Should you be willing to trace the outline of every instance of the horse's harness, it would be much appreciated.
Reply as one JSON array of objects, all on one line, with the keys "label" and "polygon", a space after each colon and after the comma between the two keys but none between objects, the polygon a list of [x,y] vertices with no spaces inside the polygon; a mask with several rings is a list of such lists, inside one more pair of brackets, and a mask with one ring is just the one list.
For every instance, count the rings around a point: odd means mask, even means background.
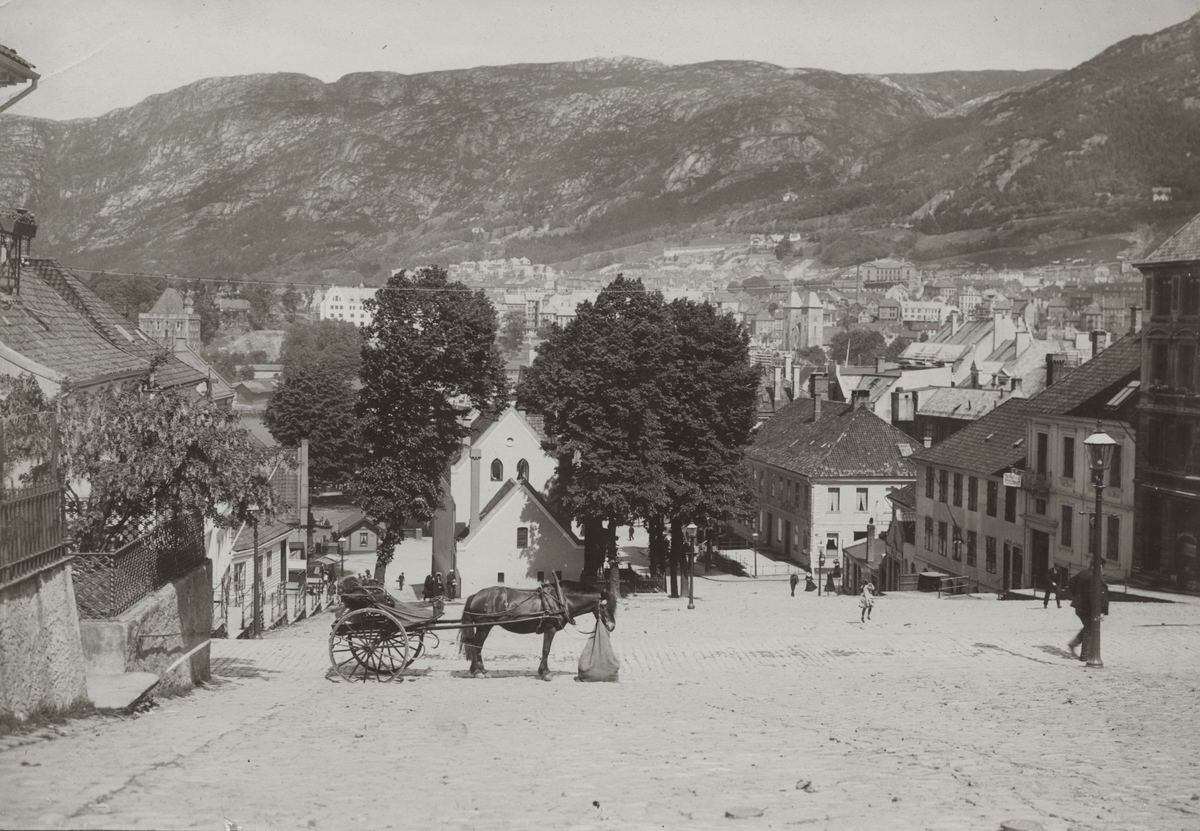
[{"label": "horse's harness", "polygon": [[[493,618],[492,624],[503,624],[506,618],[509,622],[538,620],[559,622],[559,628],[565,628],[568,624],[577,625],[561,584],[555,574],[553,587],[546,584],[539,586],[536,596],[541,602],[541,610],[538,614],[513,616],[514,609],[497,612],[471,612],[472,616],[479,618]],[[602,595],[596,610],[598,621],[600,616],[600,608],[606,603]],[[533,599],[532,597],[518,603],[516,608]],[[544,625],[539,625],[537,631],[544,632]]]}]

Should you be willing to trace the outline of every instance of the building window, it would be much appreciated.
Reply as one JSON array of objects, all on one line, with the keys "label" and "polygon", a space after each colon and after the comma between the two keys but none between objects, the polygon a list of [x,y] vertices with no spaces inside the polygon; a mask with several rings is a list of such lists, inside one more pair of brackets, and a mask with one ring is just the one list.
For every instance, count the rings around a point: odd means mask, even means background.
[{"label": "building window", "polygon": [[949,475],[947,470],[943,469],[938,471],[938,500],[944,503],[948,501],[948,489]]},{"label": "building window", "polygon": [[868,488],[856,488],[856,511],[863,512],[868,510]]},{"label": "building window", "polygon": [[1005,487],[1005,521],[1012,523],[1016,521],[1017,488],[1013,487]]},{"label": "building window", "polygon": [[925,498],[934,499],[934,485],[935,475],[933,467],[928,465],[925,469]]},{"label": "building window", "polygon": [[490,477],[492,481],[503,481],[503,464],[499,459],[495,459],[491,464],[490,469]]},{"label": "building window", "polygon": [[977,531],[969,530],[966,537],[966,565],[970,567],[975,567],[977,562]]},{"label": "building window", "polygon": [[1065,547],[1070,548],[1073,544],[1073,528],[1074,506],[1065,504],[1061,506],[1060,533],[1060,544]]},{"label": "building window", "polygon": [[801,495],[804,487],[802,482],[797,482],[794,487],[793,496],[794,501],[793,506],[797,509],[801,507]]},{"label": "building window", "polygon": [[840,512],[840,488],[828,488],[829,504],[829,512]]},{"label": "building window", "polygon": [[972,476],[968,479],[967,502],[967,508],[971,511],[978,511],[978,481],[977,477]]},{"label": "building window", "polygon": [[[1122,458],[1122,446],[1118,443],[1113,449],[1108,470],[1108,487],[1121,488]],[[1181,448],[1182,451],[1190,456],[1190,448]]]},{"label": "building window", "polygon": [[942,556],[946,556],[947,550],[947,533],[948,527],[946,521],[938,521],[938,554]]},{"label": "building window", "polygon": [[987,483],[987,490],[986,511],[987,515],[993,517],[997,516],[998,492],[999,483],[989,480]]},{"label": "building window", "polygon": [[1194,316],[1200,313],[1200,280],[1190,275],[1180,277],[1181,311],[1183,315]]},{"label": "building window", "polygon": [[1068,436],[1064,436],[1062,440],[1062,467],[1061,476],[1070,479],[1074,479],[1075,463],[1075,441],[1074,437]]},{"label": "building window", "polygon": [[527,548],[529,543],[529,531],[528,527],[517,527],[517,548]]},{"label": "building window", "polygon": [[1036,472],[1040,474],[1047,474],[1048,466],[1048,434],[1040,432],[1036,434]]},{"label": "building window", "polygon": [[1165,316],[1170,314],[1171,308],[1171,277],[1163,275],[1154,276],[1152,283],[1153,303],[1153,315],[1158,316]]},{"label": "building window", "polygon": [[953,476],[953,487],[952,502],[955,507],[962,507],[963,485],[963,474],[955,472]]},{"label": "building window", "polygon": [[[265,561],[265,571],[267,577],[272,575],[272,557],[267,557]],[[260,564],[261,563],[264,555],[259,555]],[[261,570],[261,564],[260,567]]]},{"label": "building window", "polygon": [[1155,383],[1170,384],[1169,371],[1169,351],[1167,342],[1151,342],[1150,349],[1150,357],[1151,381]]},{"label": "building window", "polygon": [[369,532],[360,532],[360,547],[364,548],[368,547]]},{"label": "building window", "polygon": [[1120,524],[1119,517],[1115,516],[1107,516],[1106,523],[1105,555],[1108,560],[1117,560],[1119,556],[1119,542]]},{"label": "building window", "polygon": [[520,459],[517,465],[517,479],[520,481],[527,481],[529,477],[529,463],[524,459]]},{"label": "building window", "polygon": [[545,583],[545,571],[537,571],[537,579],[538,583]]},{"label": "building window", "polygon": [[1190,391],[1195,389],[1195,383],[1194,379],[1196,358],[1196,345],[1194,340],[1180,340],[1176,346],[1176,384],[1183,389]]},{"label": "building window", "polygon": [[926,516],[924,522],[924,537],[926,550],[933,551],[933,518]]},{"label": "building window", "polygon": [[996,539],[992,537],[985,537],[985,568],[988,573],[996,573]]},{"label": "building window", "polygon": [[498,572],[497,575],[496,582],[499,584],[504,584],[505,580],[505,572]]},{"label": "building window", "polygon": [[956,526],[953,530],[952,549],[952,559],[958,561],[962,561],[962,552],[963,542],[961,529]]},{"label": "building window", "polygon": [[832,555],[836,556],[839,550],[839,535],[836,533],[827,533],[826,551],[832,553]]}]

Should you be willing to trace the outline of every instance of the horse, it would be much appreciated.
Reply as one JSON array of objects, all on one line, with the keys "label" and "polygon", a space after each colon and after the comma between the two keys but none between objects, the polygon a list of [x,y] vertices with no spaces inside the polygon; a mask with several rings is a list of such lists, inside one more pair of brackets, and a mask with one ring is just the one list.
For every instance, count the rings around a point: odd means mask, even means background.
[{"label": "horse", "polygon": [[616,603],[607,590],[594,591],[584,584],[571,581],[561,581],[557,586],[549,585],[533,589],[517,589],[499,585],[483,589],[471,595],[464,604],[460,645],[470,660],[469,671],[473,677],[488,677],[482,658],[482,647],[493,626],[498,625],[509,631],[521,634],[543,633],[543,651],[537,677],[549,681],[548,657],[555,634],[579,615],[590,613],[610,632],[615,628]]}]

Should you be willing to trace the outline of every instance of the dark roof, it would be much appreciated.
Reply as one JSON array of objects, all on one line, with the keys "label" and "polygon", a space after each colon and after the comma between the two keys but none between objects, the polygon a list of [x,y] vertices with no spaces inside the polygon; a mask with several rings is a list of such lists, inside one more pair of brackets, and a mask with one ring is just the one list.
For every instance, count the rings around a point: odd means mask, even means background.
[{"label": "dark roof", "polygon": [[1008,400],[981,418],[973,422],[933,447],[921,450],[911,458],[917,464],[941,465],[993,475],[1012,466],[1022,466],[1026,455],[1025,441],[1027,420],[1029,413],[1029,399],[1018,398]]},{"label": "dark roof", "polygon": [[812,477],[913,477],[916,471],[901,451],[901,445],[912,446],[912,439],[874,414],[869,408],[854,409],[850,404],[822,400],[820,419],[813,421],[815,403],[813,399],[798,399],[780,408],[758,431],[753,445],[746,452],[750,458]]},{"label": "dark roof", "polygon": [[1167,263],[1200,260],[1200,213],[1165,241],[1147,257],[1135,265]]},{"label": "dark roof", "polygon": [[1131,381],[1140,379],[1141,363],[1141,335],[1130,335],[1123,338],[1091,359],[1066,374],[1058,381],[1029,400],[1029,412],[1040,414],[1131,418],[1136,396],[1126,399],[1116,412],[1107,409],[1108,402]]},{"label": "dark roof", "polygon": [[[155,357],[163,353],[163,348],[95,294],[71,272],[53,260],[33,259],[23,268],[19,293],[14,302],[0,309],[0,342],[22,355],[67,377],[81,385],[136,377],[147,371]],[[156,382],[163,387],[195,385],[205,380],[205,375],[169,355],[156,372]]]},{"label": "dark roof", "polygon": [[904,508],[916,509],[916,483],[911,483],[899,488],[894,488],[889,491],[887,497],[892,503]]}]

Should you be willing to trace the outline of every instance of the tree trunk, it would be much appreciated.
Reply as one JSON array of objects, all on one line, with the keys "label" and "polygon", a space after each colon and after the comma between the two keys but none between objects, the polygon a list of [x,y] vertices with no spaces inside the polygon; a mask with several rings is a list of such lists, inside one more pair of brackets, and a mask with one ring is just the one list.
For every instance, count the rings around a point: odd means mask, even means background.
[{"label": "tree trunk", "polygon": [[680,519],[672,518],[670,522],[669,558],[670,576],[670,597],[679,598],[679,566],[681,558],[682,524]]},{"label": "tree trunk", "polygon": [[600,518],[588,517],[583,519],[584,539],[584,562],[583,569],[580,579],[585,581],[597,579],[605,565],[605,547],[603,522]]}]

